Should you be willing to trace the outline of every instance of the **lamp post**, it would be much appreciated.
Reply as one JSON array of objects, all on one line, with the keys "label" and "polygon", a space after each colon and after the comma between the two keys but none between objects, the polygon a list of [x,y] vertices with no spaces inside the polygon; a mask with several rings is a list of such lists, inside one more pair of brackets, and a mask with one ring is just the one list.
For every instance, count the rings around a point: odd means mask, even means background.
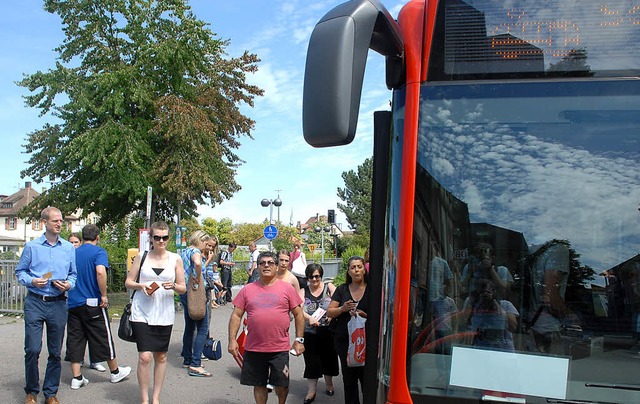
[{"label": "lamp post", "polygon": [[330,226],[326,226],[321,228],[320,226],[317,226],[313,228],[316,233],[321,233],[321,246],[322,252],[321,259],[321,263],[324,264],[324,256],[325,252],[324,243],[324,236],[325,232],[329,232],[331,231],[331,227]]},{"label": "lamp post", "polygon": [[278,212],[279,212],[279,208],[282,204],[282,200],[278,196],[277,198],[273,200],[269,199],[262,199],[261,204],[261,206],[265,207],[269,206],[270,207],[270,211],[269,224],[273,224],[272,216],[273,206],[275,206],[278,208]]},{"label": "lamp post", "polygon": [[[273,224],[272,215],[273,211],[273,207],[274,205],[278,208],[278,212],[279,212],[279,208],[282,204],[281,200],[279,197],[273,200],[264,198],[261,202],[261,206],[265,207],[269,206],[270,210],[269,222],[269,226]],[[269,239],[269,250],[273,252],[273,246],[272,239]]]}]

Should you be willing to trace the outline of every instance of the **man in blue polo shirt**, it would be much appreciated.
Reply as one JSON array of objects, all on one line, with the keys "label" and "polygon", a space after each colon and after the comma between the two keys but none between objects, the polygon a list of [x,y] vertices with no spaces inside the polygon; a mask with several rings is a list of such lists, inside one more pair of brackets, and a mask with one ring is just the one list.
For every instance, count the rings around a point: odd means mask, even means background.
[{"label": "man in blue polo shirt", "polygon": [[45,233],[40,237],[26,243],[15,271],[18,281],[29,289],[24,304],[25,336],[25,404],[37,404],[37,395],[40,390],[38,359],[42,348],[43,326],[46,325],[47,331],[48,361],[42,389],[46,404],[56,404],[60,402],[56,397],[60,381],[61,367],[61,350],[67,318],[67,305],[65,292],[73,288],[76,282],[76,268],[75,249],[73,245],[59,236],[63,223],[62,211],[54,207],[46,207],[41,213],[41,220],[45,228]]},{"label": "man in blue polo shirt", "polygon": [[76,249],[77,273],[76,287],[69,292],[68,309],[67,347],[65,360],[71,362],[72,377],[71,388],[78,389],[90,383],[81,373],[81,362],[84,357],[86,345],[89,345],[91,363],[107,361],[110,372],[110,381],[115,384],[127,377],[131,371],[131,367],[119,367],[116,360],[115,345],[112,336],[107,309],[109,305],[107,294],[107,269],[109,265],[107,251],[97,245],[99,241],[99,228],[93,224],[87,224],[82,230],[82,236],[83,244]]}]

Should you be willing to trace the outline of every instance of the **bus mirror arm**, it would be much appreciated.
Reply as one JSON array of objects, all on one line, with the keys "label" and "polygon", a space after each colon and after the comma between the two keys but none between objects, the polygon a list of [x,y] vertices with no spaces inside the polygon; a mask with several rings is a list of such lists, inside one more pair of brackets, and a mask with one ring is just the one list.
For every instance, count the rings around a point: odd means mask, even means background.
[{"label": "bus mirror arm", "polygon": [[[397,23],[378,0],[359,0],[341,4],[326,14],[315,27],[310,39],[306,62],[303,95],[303,129],[305,140],[314,147],[323,147],[347,144],[354,140],[367,55],[369,47],[387,57],[394,57],[394,64],[398,67],[397,58],[402,56],[403,47],[399,29]],[[394,73],[388,83],[396,84],[402,76],[394,68]]]}]

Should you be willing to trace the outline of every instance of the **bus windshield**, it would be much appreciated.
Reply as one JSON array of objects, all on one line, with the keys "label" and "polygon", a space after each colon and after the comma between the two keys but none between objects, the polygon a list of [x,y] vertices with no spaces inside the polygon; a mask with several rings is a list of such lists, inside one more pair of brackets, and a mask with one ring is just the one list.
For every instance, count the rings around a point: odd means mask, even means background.
[{"label": "bus windshield", "polygon": [[[640,79],[636,78],[639,64],[640,2],[520,1],[515,2],[442,0],[434,34],[434,60],[420,94],[420,103],[408,353],[410,393],[416,395],[480,398],[499,394],[517,402],[545,402],[549,399],[608,402],[640,402],[640,385],[636,377],[640,355]],[[391,180],[387,239],[393,239],[394,184]],[[403,90],[394,93],[394,118],[401,119]],[[392,150],[392,172],[401,153]],[[387,304],[385,323],[394,321]],[[397,123],[394,134],[402,137],[401,125]],[[388,274],[388,289],[392,289],[393,274]]]},{"label": "bus windshield", "polygon": [[[448,388],[451,349],[456,345],[570,358],[568,390],[572,399],[590,399],[603,390],[584,387],[588,383],[638,384],[633,368],[637,368],[640,306],[640,211],[640,111],[629,109],[640,104],[640,82],[634,79],[614,82],[555,81],[539,82],[475,83],[471,86],[431,83],[422,90],[414,231],[414,304],[411,345],[412,362],[411,379],[415,390]],[[640,401],[632,390],[617,390],[623,403]]]}]

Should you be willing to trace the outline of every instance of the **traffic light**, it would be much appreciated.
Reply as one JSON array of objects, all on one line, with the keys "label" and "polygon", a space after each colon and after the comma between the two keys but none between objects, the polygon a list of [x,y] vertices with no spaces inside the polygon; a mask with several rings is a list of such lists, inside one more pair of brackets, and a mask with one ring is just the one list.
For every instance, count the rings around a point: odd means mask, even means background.
[{"label": "traffic light", "polygon": [[335,224],[335,210],[331,209],[329,210],[328,211],[328,216],[327,214],[328,222],[331,224]]}]

